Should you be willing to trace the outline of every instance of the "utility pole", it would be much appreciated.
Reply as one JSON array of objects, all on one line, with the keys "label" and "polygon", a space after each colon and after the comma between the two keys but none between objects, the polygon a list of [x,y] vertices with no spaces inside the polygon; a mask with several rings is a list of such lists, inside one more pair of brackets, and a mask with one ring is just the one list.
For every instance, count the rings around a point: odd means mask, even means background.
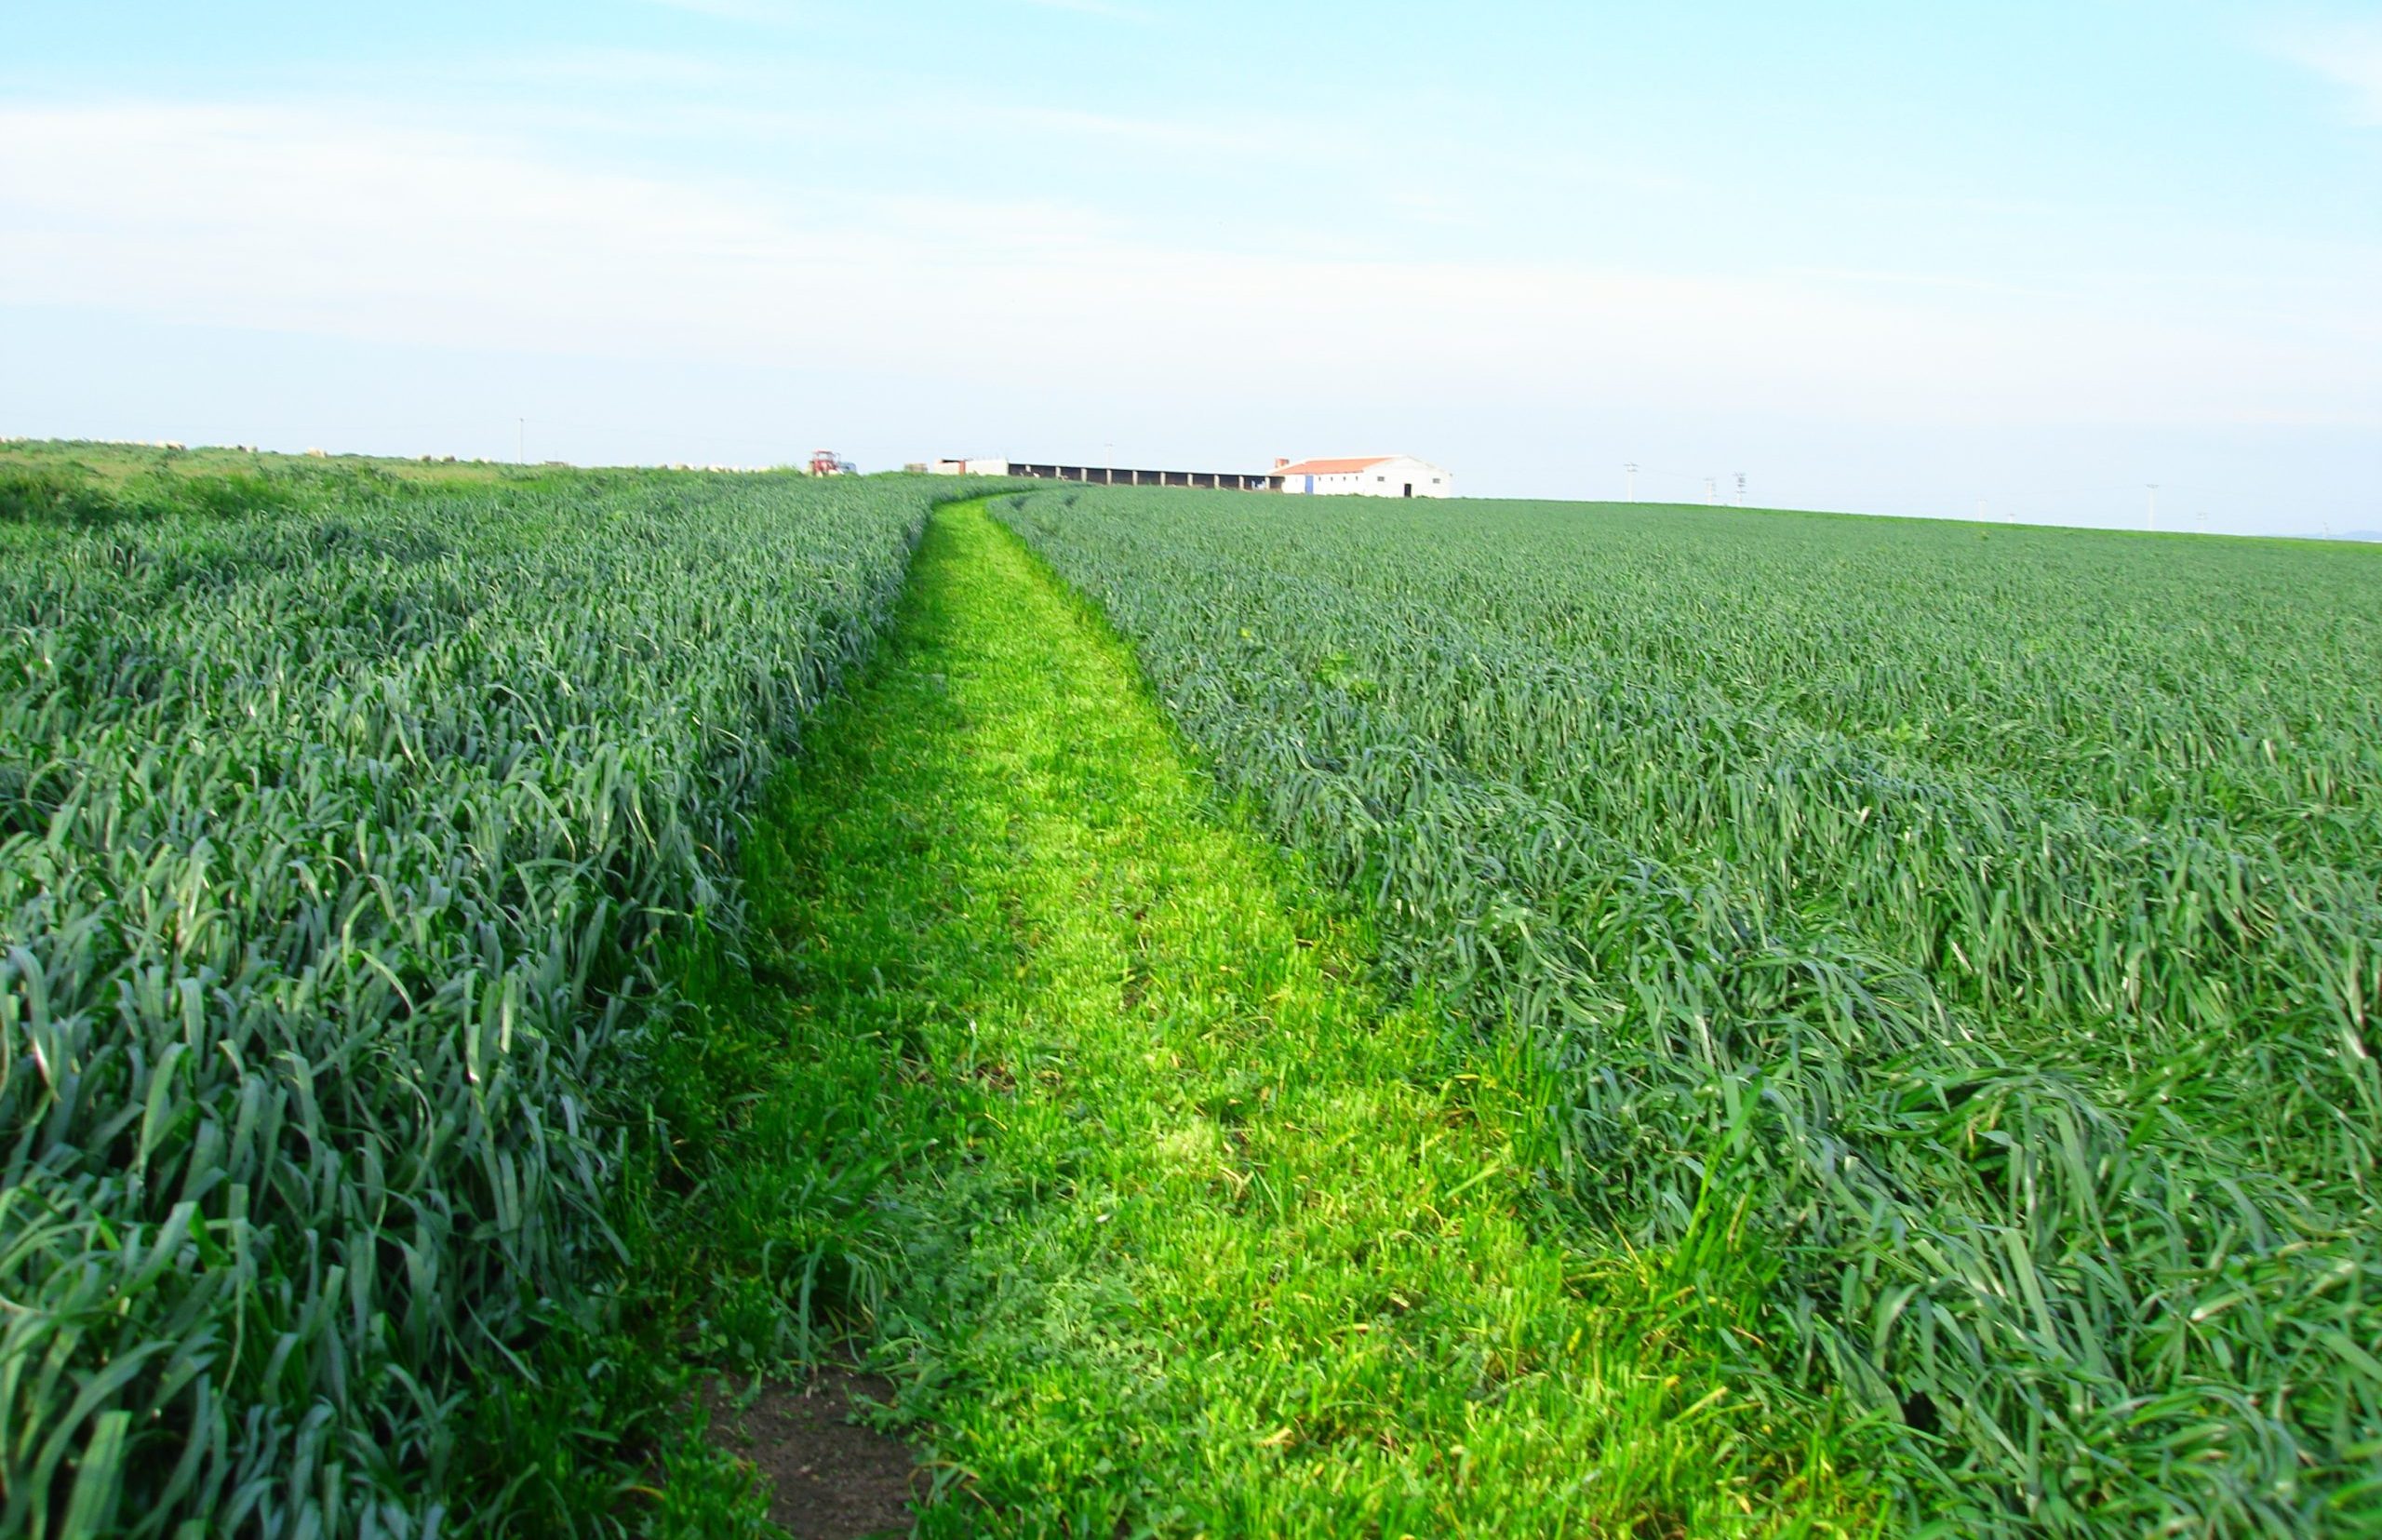
[{"label": "utility pole", "polygon": [[2146,520],[2146,529],[2155,530],[2156,494],[2161,484],[2145,484],[2148,494]]},{"label": "utility pole", "polygon": [[1626,501],[1635,503],[1635,480],[1639,466],[1635,462],[1627,462],[1624,468],[1627,475],[1626,488]]},{"label": "utility pole", "polygon": [[1706,500],[1707,505],[1717,505],[1717,479],[1713,477],[1706,477],[1705,482],[1706,489]]},{"label": "utility pole", "polygon": [[1114,486],[1114,447],[1113,442],[1104,443],[1104,477],[1106,484]]}]

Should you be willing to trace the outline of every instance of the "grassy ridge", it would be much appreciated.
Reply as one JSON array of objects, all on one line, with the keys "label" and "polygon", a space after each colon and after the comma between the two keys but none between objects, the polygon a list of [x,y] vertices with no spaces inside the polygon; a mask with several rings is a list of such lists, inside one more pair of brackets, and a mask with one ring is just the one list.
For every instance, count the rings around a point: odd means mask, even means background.
[{"label": "grassy ridge", "polygon": [[1840,1385],[1894,1420],[1912,1517],[1967,1530],[2350,1533],[2381,1520],[2382,1274],[2374,1197],[2382,1092],[2367,1035],[2382,998],[2382,853],[2373,838],[2382,630],[2369,604],[2374,553],[1671,510],[1358,506],[1078,491],[1002,500],[1001,513],[1129,635],[1184,730],[1279,832],[1374,906],[1390,956],[1467,1010],[1501,1052],[1519,1030],[1557,1086],[1540,1115],[1562,1154],[1549,1169],[1580,1208],[1649,1245],[1695,1236],[1718,1199],[1775,1274],[1757,1329],[1783,1382]]},{"label": "grassy ridge", "polygon": [[928,502],[923,487],[629,474],[542,474],[502,484],[406,483],[373,470],[265,466],[261,480],[115,478],[36,464],[51,502],[0,525],[0,1522],[8,1533],[423,1533],[465,1480],[456,1443],[474,1386],[514,1378],[529,1340],[584,1316],[621,1261],[613,1232],[629,1091],[639,1087],[673,937],[737,924],[729,864],[747,797],[888,614]]},{"label": "grassy ridge", "polygon": [[221,448],[191,449],[86,441],[0,440],[0,525],[33,525],[67,529],[193,516],[233,518],[304,507],[318,509],[412,486],[486,489],[501,485],[570,484],[582,472],[476,462],[299,456]]},{"label": "grassy ridge", "polygon": [[1723,1271],[1672,1252],[1592,1260],[1550,1239],[1530,1180],[1537,1071],[1452,1051],[1436,1011],[1391,1007],[1366,984],[1368,936],[1216,808],[1117,643],[979,512],[944,508],[930,528],[887,649],[773,793],[746,856],[756,988],[720,999],[703,1049],[722,1084],[702,1200],[675,1231],[697,1339],[729,1360],[759,1364],[816,1349],[819,1327],[847,1323],[904,1388],[890,1418],[925,1446],[940,1492],[923,1534],[1817,1533],[1867,1529],[1874,1501],[1842,1462],[1861,1445],[1823,1403],[1748,1379],[1732,1302],[1757,1296],[1758,1279],[1688,1307]]}]

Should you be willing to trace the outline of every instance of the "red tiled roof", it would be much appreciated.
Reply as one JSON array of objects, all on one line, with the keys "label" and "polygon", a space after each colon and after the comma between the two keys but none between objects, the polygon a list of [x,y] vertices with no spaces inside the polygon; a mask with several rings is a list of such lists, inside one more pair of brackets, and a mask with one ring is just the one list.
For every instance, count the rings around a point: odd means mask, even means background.
[{"label": "red tiled roof", "polygon": [[1280,467],[1272,474],[1284,475],[1335,475],[1355,473],[1395,457],[1389,456],[1307,460]]}]

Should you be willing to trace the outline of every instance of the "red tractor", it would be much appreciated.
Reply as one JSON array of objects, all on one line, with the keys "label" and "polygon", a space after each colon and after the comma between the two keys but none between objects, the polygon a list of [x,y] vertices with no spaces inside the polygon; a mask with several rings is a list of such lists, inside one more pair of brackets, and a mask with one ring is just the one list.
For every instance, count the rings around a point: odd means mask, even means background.
[{"label": "red tractor", "polygon": [[857,474],[857,468],[854,462],[838,459],[834,451],[826,449],[814,450],[809,466],[810,474],[818,476],[827,476]]}]

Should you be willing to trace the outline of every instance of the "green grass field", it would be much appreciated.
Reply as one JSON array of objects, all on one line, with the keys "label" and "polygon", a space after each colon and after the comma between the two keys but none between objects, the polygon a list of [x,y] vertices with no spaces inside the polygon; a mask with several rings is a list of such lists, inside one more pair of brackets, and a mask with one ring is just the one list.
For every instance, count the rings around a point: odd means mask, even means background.
[{"label": "green grass field", "polygon": [[411,1533],[467,1499],[466,1410],[548,1333],[600,1331],[625,1263],[617,1227],[684,945],[738,922],[732,848],[746,808],[814,706],[876,642],[929,502],[915,486],[627,473],[404,480],[373,466],[272,462],[231,475],[91,472],[71,448],[0,466],[0,1533]]},{"label": "green grass field", "polygon": [[1829,1392],[1888,1421],[1902,1518],[1967,1532],[2359,1533],[2382,1521],[2382,1273],[2374,1202],[2382,1092],[2369,1034],[2382,997],[2382,552],[1673,507],[1331,505],[1065,491],[1003,500],[1001,515],[1119,625],[1193,743],[1327,881],[1368,897],[1395,973],[1439,992],[1493,1052],[1523,1040],[1554,1084],[1537,1116],[1560,1150],[1542,1174],[1581,1215],[1640,1249],[1692,1247],[1725,1225],[1730,1276],[1763,1276],[1760,1378]]},{"label": "green grass field", "polygon": [[[1366,982],[1366,930],[1217,806],[1138,683],[1131,657],[977,509],[939,512],[885,656],[770,800],[747,865],[759,927],[752,957],[769,989],[738,1002],[752,1057],[782,1065],[739,1125],[703,1275],[751,1279],[728,1308],[753,1363],[784,1352],[783,1298],[806,1287],[865,1323],[872,1359],[908,1387],[898,1414],[949,1481],[928,1533],[1546,1534],[1690,1529],[1697,1533],[1828,1533],[1864,1528],[1876,1499],[1828,1462],[1822,1405],[1732,1383],[1724,1323],[1682,1311],[1658,1266],[1580,1253],[1532,1222],[1527,1084],[1449,1040],[1437,1011],[1386,1000]],[[807,1245],[767,1270],[749,1259],[794,1233]]]},{"label": "green grass field", "polygon": [[1372,501],[330,460],[74,444],[0,451],[0,1519],[9,1534],[764,1534],[767,1493],[706,1427],[705,1378],[753,1390],[848,1361],[894,1386],[869,1420],[916,1452],[924,1534],[2344,1534],[2382,1526],[2382,1279],[2373,1192],[2382,1091],[2369,1040],[2382,981],[2382,551],[1695,509]]}]

